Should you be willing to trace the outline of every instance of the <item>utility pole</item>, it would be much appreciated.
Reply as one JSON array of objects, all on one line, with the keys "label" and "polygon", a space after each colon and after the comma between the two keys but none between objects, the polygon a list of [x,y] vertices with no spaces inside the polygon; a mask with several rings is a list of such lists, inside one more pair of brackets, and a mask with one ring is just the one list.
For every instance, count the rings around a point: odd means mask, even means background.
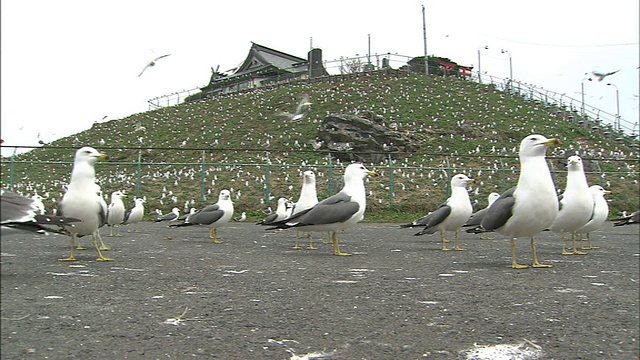
[{"label": "utility pole", "polygon": [[427,49],[427,45],[426,26],[425,13],[425,9],[424,5],[422,5],[422,9],[423,29],[424,49],[424,60],[425,72],[428,76],[429,72],[428,64]]}]

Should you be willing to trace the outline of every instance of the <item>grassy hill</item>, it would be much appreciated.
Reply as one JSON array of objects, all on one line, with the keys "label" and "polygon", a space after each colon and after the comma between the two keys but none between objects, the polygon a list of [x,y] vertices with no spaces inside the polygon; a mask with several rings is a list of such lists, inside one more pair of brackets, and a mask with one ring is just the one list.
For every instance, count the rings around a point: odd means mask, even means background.
[{"label": "grassy hill", "polygon": [[[526,100],[522,97],[459,78],[419,75],[397,76],[374,72],[331,81],[297,82],[277,87],[265,88],[138,113],[125,118],[96,124],[90,129],[2,162],[2,184],[24,194],[49,193],[49,208],[60,198],[69,179],[74,150],[87,144],[106,152],[111,160],[97,165],[97,178],[105,194],[124,189],[130,196],[146,196],[148,209],[160,208],[166,213],[175,206],[182,210],[186,201],[191,208],[214,202],[222,188],[232,189],[237,214],[245,210],[252,220],[262,219],[261,209],[275,205],[277,197],[287,197],[295,202],[299,194],[302,172],[308,169],[316,170],[319,197],[323,198],[340,189],[343,165],[327,151],[316,150],[312,143],[323,119],[330,114],[378,114],[392,127],[417,136],[421,150],[414,153],[389,152],[384,162],[366,165],[383,175],[367,181],[369,194],[367,220],[406,221],[432,210],[447,198],[449,176],[463,172],[478,181],[470,191],[478,209],[485,206],[487,195],[493,191],[501,192],[514,185],[518,175],[517,150],[520,140],[531,133],[560,138],[563,144],[548,154],[559,191],[565,187],[566,170],[562,169],[563,159],[577,152],[587,161],[588,183],[601,185],[615,192],[609,196],[612,218],[622,210],[631,211],[638,208],[638,142],[634,139],[608,136],[564,109]],[[313,104],[304,121],[289,124],[278,113],[292,110],[303,94],[308,94]],[[264,201],[267,194],[275,198]]]}]

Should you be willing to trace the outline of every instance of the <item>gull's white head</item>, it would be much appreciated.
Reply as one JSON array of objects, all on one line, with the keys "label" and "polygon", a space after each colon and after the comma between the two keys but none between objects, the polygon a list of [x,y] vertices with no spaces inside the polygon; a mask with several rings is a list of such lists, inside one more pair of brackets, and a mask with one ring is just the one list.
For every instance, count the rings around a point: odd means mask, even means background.
[{"label": "gull's white head", "polygon": [[542,135],[537,134],[533,134],[526,137],[521,141],[519,155],[520,153],[520,157],[525,157],[544,156],[546,152],[547,148],[560,144],[560,142],[558,139],[554,138],[549,139]]},{"label": "gull's white head", "polygon": [[457,174],[452,178],[451,183],[452,187],[465,187],[470,183],[474,183],[475,181],[476,180],[470,178],[463,174]]},{"label": "gull's white head", "polygon": [[81,162],[88,162],[92,164],[98,160],[102,160],[107,159],[107,155],[102,153],[91,147],[82,147],[76,151],[74,160],[76,163]]}]

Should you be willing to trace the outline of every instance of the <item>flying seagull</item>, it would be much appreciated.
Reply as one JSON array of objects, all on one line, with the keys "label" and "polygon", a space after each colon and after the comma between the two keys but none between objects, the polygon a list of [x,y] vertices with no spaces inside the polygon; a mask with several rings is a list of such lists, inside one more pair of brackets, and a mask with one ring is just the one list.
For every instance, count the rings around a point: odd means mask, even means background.
[{"label": "flying seagull", "polygon": [[535,235],[551,226],[558,213],[558,201],[555,186],[545,158],[547,148],[560,143],[556,138],[549,139],[542,135],[535,134],[525,137],[520,144],[519,155],[521,167],[517,185],[503,193],[491,206],[478,227],[466,231],[470,233],[477,233],[489,231],[496,231],[511,238],[512,268],[520,269],[529,267],[517,263],[515,241],[518,237],[530,237],[533,256],[533,267],[551,267],[552,265],[542,264],[538,261]]},{"label": "flying seagull", "polygon": [[166,55],[159,56],[152,60],[146,65],[138,76],[139,77],[149,68],[155,66],[157,61],[160,59],[170,56],[172,54],[164,54]]},{"label": "flying seagull", "polygon": [[605,73],[594,71],[591,72],[592,75],[600,82],[606,77],[614,74],[620,71],[620,69],[612,72]]},{"label": "flying seagull", "polygon": [[305,107],[309,107],[313,104],[309,101],[309,99],[308,95],[304,95],[302,99],[298,104],[294,113],[293,114],[285,112],[280,113],[281,116],[286,116],[288,120],[293,121],[298,121],[302,120],[305,114],[304,111]]}]

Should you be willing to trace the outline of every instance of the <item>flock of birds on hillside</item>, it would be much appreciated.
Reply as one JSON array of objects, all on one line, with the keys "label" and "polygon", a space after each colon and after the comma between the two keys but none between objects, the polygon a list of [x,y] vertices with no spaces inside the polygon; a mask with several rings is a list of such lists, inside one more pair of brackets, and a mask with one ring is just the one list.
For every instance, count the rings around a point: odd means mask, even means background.
[{"label": "flock of birds on hillside", "polygon": [[[467,186],[475,181],[462,173],[451,177],[451,196],[441,206],[409,224],[403,224],[399,228],[422,227],[416,236],[441,232],[442,250],[448,250],[445,232],[454,230],[456,242],[454,250],[464,250],[459,244],[459,230],[464,229],[470,233],[496,232],[511,238],[512,268],[527,268],[516,261],[516,238],[530,238],[533,255],[533,267],[551,267],[538,261],[535,237],[542,231],[549,230],[560,234],[564,254],[586,254],[578,250],[577,241],[585,235],[589,245],[581,249],[592,249],[590,233],[600,228],[608,217],[609,209],[604,197],[609,191],[598,185],[588,186],[581,158],[573,155],[568,158],[566,187],[559,198],[546,161],[547,148],[560,144],[558,140],[539,135],[529,135],[521,141],[519,149],[520,169],[517,185],[501,194],[490,194],[488,207],[474,213]],[[106,224],[110,227],[110,236],[120,236],[120,225],[139,223],[144,215],[144,199],[135,199],[136,206],[126,213],[123,200],[126,196],[121,190],[111,193],[111,203],[107,206],[95,176],[95,163],[107,156],[91,147],[82,147],[76,151],[70,181],[54,215],[44,215],[40,195],[30,199],[9,191],[2,190],[2,235],[20,231],[53,232],[70,236],[70,256],[58,260],[74,262],[79,237],[91,236],[99,261],[111,261],[102,252],[111,249],[102,242],[99,229]],[[366,206],[365,178],[379,175],[359,163],[352,163],[344,169],[344,186],[339,192],[321,201],[317,198],[315,174],[309,170],[303,173],[303,184],[298,201],[290,207],[286,198],[279,199],[276,211],[266,216],[258,225],[267,226],[267,230],[294,229],[304,233],[318,232],[329,233],[334,255],[343,256],[351,254],[339,250],[338,234],[363,220]],[[157,222],[169,221],[170,227],[178,229],[189,226],[201,226],[209,229],[209,237],[216,243],[220,242],[217,233],[218,228],[227,224],[233,219],[234,207],[230,190],[226,188],[220,191],[217,203],[193,211],[182,219],[177,208],[167,215],[158,214]],[[614,225],[638,224],[638,211],[618,221]],[[571,252],[567,251],[564,239],[565,232],[572,235],[573,244]],[[297,235],[295,248],[299,248]]]},{"label": "flock of birds on hillside", "polygon": [[[222,102],[195,102],[141,114],[133,121],[120,121],[116,127],[113,123],[97,124],[95,129],[105,134],[105,141],[115,147],[121,141],[146,147],[162,142],[167,147],[185,148],[208,147],[245,147],[251,149],[295,149],[311,150],[318,146],[318,141],[310,138],[277,114],[284,99],[291,99],[303,105],[310,102],[325,104],[340,103],[344,113],[357,113],[362,107],[384,116],[387,122],[402,131],[408,130],[430,134],[435,139],[432,151],[424,157],[392,159],[395,203],[414,200],[416,191],[424,196],[432,196],[432,189],[450,180],[444,170],[449,162],[463,169],[472,158],[483,165],[482,169],[464,170],[469,177],[478,179],[477,188],[496,190],[500,183],[514,181],[518,165],[514,160],[503,158],[517,153],[517,147],[498,144],[500,125],[506,117],[515,127],[514,132],[531,133],[552,131],[556,123],[566,121],[558,114],[556,119],[543,126],[530,125],[529,119],[536,116],[539,110],[525,104],[515,106],[506,98],[496,104],[485,103],[472,89],[455,87],[457,83],[434,79],[445,91],[435,94],[426,93],[423,85],[408,81],[382,85],[363,79],[352,87],[337,85],[329,91],[315,91],[312,86],[296,85],[277,93],[259,90],[233,96],[249,106],[228,106]],[[293,186],[306,167],[316,168],[319,179],[327,176],[325,169],[331,164],[325,159],[301,162],[298,169],[291,169],[284,158],[271,156],[267,151],[246,152],[239,158],[230,151],[213,161],[226,165],[201,167],[192,161],[185,165],[143,167],[140,175],[123,164],[120,172],[99,172],[98,179],[101,184],[137,183],[163,183],[163,192],[148,194],[148,205],[166,209],[174,207],[182,208],[187,201],[189,209],[204,196],[218,197],[213,188],[227,187],[232,193],[233,201],[240,203],[253,202],[262,192],[252,190],[272,186]],[[606,150],[611,144],[592,142],[569,144],[555,155],[565,157],[578,151],[581,157],[591,159],[635,157],[621,148]],[[455,118],[460,127],[482,131],[488,139],[486,143],[464,151],[445,143],[451,135],[464,144],[474,136],[461,132],[454,135],[443,132],[441,114],[449,114],[447,121]],[[64,188],[66,179],[53,173],[37,182],[21,181],[13,187],[24,193],[52,193],[49,203],[56,203],[63,193],[52,194]],[[152,162],[173,161],[179,152],[153,149],[143,152],[142,157]],[[627,163],[620,162],[619,176],[637,184],[637,169]],[[303,106],[305,117],[300,126],[321,122],[320,114],[309,112],[308,106]],[[389,185],[380,182],[369,190],[374,194],[389,193]],[[598,181],[604,188],[611,188],[611,174],[604,171]],[[197,186],[186,192],[187,184],[196,184],[203,177],[208,189],[200,194]],[[241,131],[244,135],[239,143],[233,143],[225,134]],[[381,206],[390,206],[387,196],[378,196],[369,200]],[[399,103],[409,101],[416,106],[407,117]],[[451,109],[467,107],[474,113],[473,119],[461,112],[450,114]],[[224,185],[216,178],[220,170],[232,175]],[[268,162],[274,164],[268,179],[260,166]],[[80,135],[70,142],[79,146],[91,140]],[[430,121],[422,121],[426,109],[434,109],[437,115],[428,116]],[[160,139],[156,137],[158,133],[179,134]],[[196,124],[197,130],[185,132],[184,128]],[[388,168],[389,163],[368,164]],[[361,102],[366,98],[371,105]]]}]

